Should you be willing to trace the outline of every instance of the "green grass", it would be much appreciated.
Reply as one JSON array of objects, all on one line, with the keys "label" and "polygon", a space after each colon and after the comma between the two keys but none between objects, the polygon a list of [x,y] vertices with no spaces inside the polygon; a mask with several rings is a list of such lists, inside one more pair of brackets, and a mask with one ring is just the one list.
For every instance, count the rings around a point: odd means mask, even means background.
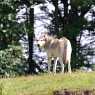
[{"label": "green grass", "polygon": [[78,88],[83,89],[87,89],[85,88],[90,89],[95,88],[95,72],[86,73],[80,72],[82,73],[79,72],[75,73],[70,74],[72,75],[68,74],[55,74],[57,75],[49,74],[51,75],[47,74],[36,76],[31,76],[23,77],[25,76],[13,78],[1,79],[0,80],[0,91],[2,91],[2,95],[52,95],[53,91],[67,88],[68,89],[74,89]]}]

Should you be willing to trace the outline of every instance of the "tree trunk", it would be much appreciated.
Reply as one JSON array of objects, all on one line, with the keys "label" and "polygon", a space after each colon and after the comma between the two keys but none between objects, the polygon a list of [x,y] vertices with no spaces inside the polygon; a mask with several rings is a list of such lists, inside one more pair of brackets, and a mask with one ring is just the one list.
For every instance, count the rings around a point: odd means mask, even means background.
[{"label": "tree trunk", "polygon": [[59,22],[58,9],[59,11],[58,6],[58,0],[54,1],[56,0],[52,0],[54,7],[55,5],[54,18],[54,35],[55,33],[58,37],[59,33]]},{"label": "tree trunk", "polygon": [[67,32],[65,27],[68,23],[69,24],[68,11],[68,0],[61,0],[62,4],[63,2],[64,8],[64,15],[63,19],[64,19],[62,24],[63,26],[63,36],[67,36],[68,30]]},{"label": "tree trunk", "polygon": [[30,8],[29,15],[28,27],[29,25],[28,29],[29,27],[28,36],[29,50],[29,56],[28,60],[29,64],[29,72],[30,74],[35,73],[35,64],[33,60],[33,42],[34,28],[34,8]]}]

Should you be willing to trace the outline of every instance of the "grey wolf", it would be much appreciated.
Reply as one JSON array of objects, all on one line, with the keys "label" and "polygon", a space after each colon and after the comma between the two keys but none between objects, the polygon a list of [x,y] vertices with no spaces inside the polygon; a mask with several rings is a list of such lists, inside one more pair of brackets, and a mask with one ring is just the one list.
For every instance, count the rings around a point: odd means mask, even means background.
[{"label": "grey wolf", "polygon": [[43,35],[37,40],[37,43],[39,48],[43,48],[47,53],[48,57],[48,72],[50,72],[51,62],[52,58],[54,58],[54,61],[53,72],[56,73],[56,68],[58,60],[59,61],[61,65],[61,69],[62,67],[61,71],[63,74],[64,70],[64,64],[67,64],[68,66],[68,72],[71,73],[71,66],[70,61],[71,63],[71,57],[72,49],[70,41],[65,37],[63,37],[59,39],[57,37],[51,36],[46,33],[45,34],[41,34]]}]

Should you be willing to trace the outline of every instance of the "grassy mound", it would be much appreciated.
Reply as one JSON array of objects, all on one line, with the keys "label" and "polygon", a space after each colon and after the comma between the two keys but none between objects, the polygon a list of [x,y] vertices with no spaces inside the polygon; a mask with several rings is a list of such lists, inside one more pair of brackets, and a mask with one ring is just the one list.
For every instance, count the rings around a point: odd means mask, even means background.
[{"label": "grassy mound", "polygon": [[55,74],[57,75],[49,74],[45,74],[37,76],[29,76],[23,77],[25,76],[13,78],[1,79],[0,82],[0,95],[53,95],[53,91],[64,89],[68,89],[72,90],[77,89],[94,89],[95,87],[95,72],[84,73],[82,72],[75,72],[77,73],[72,73],[71,75],[66,73],[64,74]]}]

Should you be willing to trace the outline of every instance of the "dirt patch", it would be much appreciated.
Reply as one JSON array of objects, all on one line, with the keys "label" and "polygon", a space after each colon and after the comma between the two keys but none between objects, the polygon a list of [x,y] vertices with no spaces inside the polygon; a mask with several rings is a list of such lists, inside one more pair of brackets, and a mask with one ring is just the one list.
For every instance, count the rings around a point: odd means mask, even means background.
[{"label": "dirt patch", "polygon": [[64,89],[65,90],[55,91],[54,90],[53,95],[95,95],[95,89],[90,90],[86,89],[78,89],[74,90]]}]

